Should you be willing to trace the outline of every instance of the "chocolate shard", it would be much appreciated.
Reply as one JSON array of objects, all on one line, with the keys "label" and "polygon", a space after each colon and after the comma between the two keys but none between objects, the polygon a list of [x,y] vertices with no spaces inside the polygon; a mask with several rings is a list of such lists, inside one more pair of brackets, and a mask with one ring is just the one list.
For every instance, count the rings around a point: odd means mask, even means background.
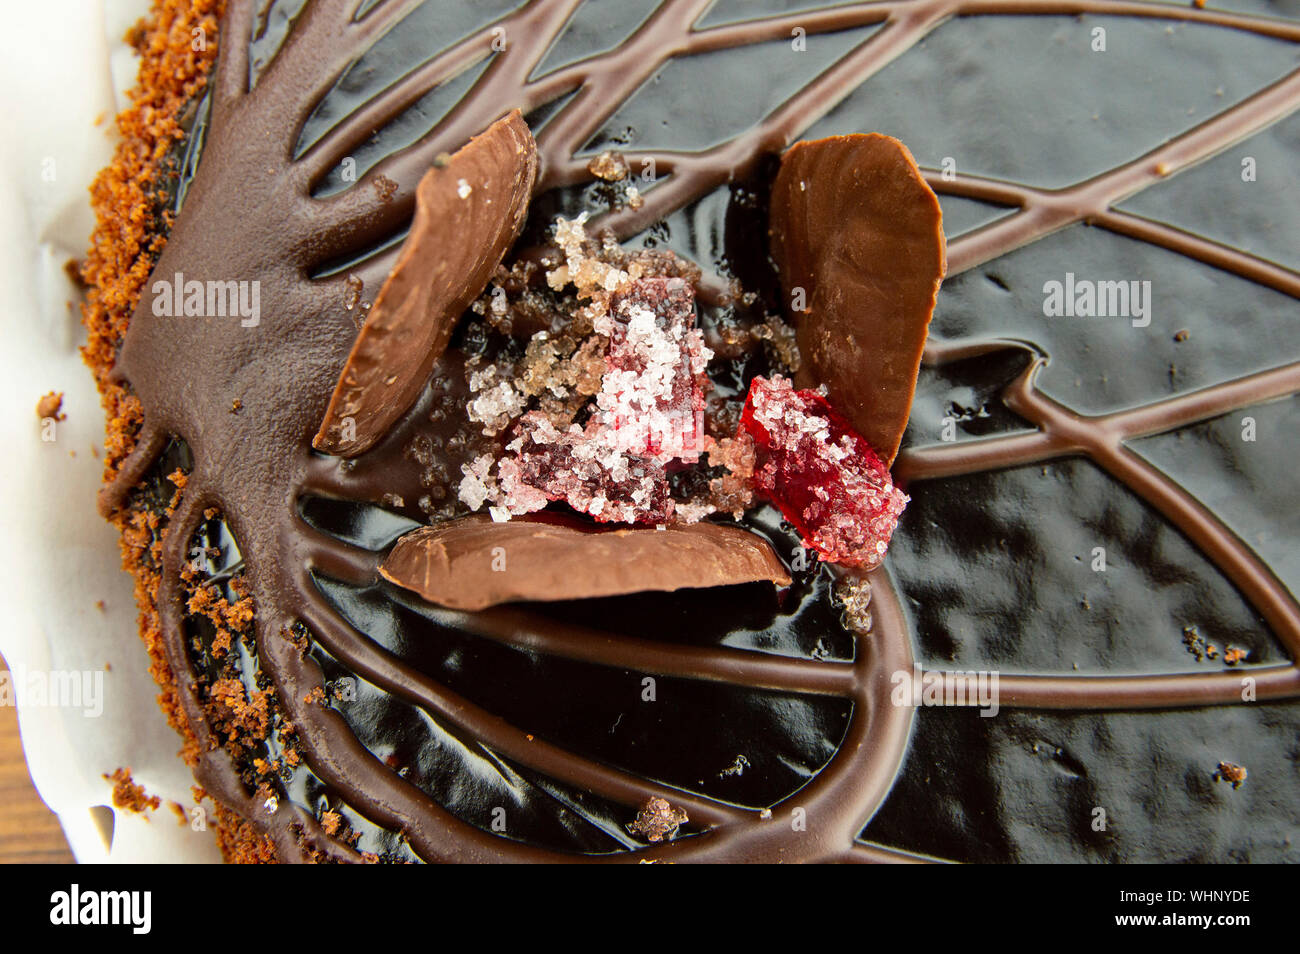
[{"label": "chocolate shard", "polygon": [[497,523],[483,517],[469,517],[413,531],[400,538],[379,570],[383,577],[435,604],[454,609],[473,611],[512,601],[552,601],[736,584],[767,580],[783,586],[792,580],[769,543],[758,535],[740,528],[704,522],[662,529],[601,527],[551,513]]},{"label": "chocolate shard", "polygon": [[[895,458],[908,418],[929,322],[946,265],[940,205],[905,146],[894,138],[877,134],[858,134],[798,143],[784,155],[771,193],[770,248],[781,275],[803,360],[798,380],[800,388],[826,384],[832,403],[888,464]],[[802,314],[793,308],[800,296],[806,304]]]},{"label": "chocolate shard", "polygon": [[344,457],[355,457],[374,445],[417,399],[462,313],[483,289],[522,228],[537,172],[536,144],[519,111],[514,110],[452,155],[445,165],[432,167],[419,182],[413,226],[353,345],[313,444],[316,449]]}]

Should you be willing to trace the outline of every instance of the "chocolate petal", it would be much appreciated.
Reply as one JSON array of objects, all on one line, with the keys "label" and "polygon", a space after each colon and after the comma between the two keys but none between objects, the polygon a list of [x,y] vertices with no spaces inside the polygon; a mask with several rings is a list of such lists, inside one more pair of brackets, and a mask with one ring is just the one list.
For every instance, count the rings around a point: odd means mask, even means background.
[{"label": "chocolate petal", "polygon": [[552,601],[736,584],[766,580],[784,586],[792,580],[767,540],[741,528],[704,522],[687,526],[670,526],[664,529],[600,527],[551,514],[497,523],[483,517],[469,517],[417,530],[402,536],[380,568],[381,576],[433,603],[457,610],[476,610],[511,601]]},{"label": "chocolate petal", "polygon": [[771,194],[770,247],[790,302],[796,288],[805,289],[807,311],[793,316],[803,360],[799,383],[803,387],[826,383],[833,404],[888,464],[895,458],[910,411],[927,330],[945,268],[945,247],[939,203],[904,145],[892,137],[866,133],[798,143],[784,155]]},{"label": "chocolate petal", "polygon": [[413,226],[353,345],[313,444],[316,449],[345,457],[355,457],[374,445],[417,399],[463,312],[482,290],[521,230],[536,176],[537,164],[535,141],[517,109],[455,152],[444,166],[431,168],[419,182]]}]

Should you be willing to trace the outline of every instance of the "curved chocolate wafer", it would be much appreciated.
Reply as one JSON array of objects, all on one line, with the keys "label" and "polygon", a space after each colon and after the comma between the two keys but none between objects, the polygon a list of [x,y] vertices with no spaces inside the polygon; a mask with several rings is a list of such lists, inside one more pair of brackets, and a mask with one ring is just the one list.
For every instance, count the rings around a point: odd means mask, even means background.
[{"label": "curved chocolate wafer", "polygon": [[800,387],[826,383],[832,401],[887,464],[894,460],[906,426],[931,313],[945,269],[945,247],[940,206],[905,146],[893,137],[871,134],[840,136],[796,144],[784,156],[771,194],[770,246],[789,300],[807,305],[793,315],[803,360]]},{"label": "curved chocolate wafer", "polygon": [[380,569],[381,576],[433,603],[459,610],[478,610],[501,603],[524,600],[552,601],[736,584],[768,580],[785,587],[792,579],[768,542],[749,530],[710,523],[657,528],[602,528],[554,515],[531,519],[515,519],[498,524],[484,517],[470,517],[417,530],[401,537]]},{"label": "curved chocolate wafer", "polygon": [[395,266],[380,291],[353,345],[313,444],[316,449],[346,457],[355,457],[373,446],[417,399],[462,313],[485,285],[522,228],[536,175],[537,163],[535,142],[518,109],[513,111],[452,155],[444,165],[431,168],[419,182],[414,222]]}]

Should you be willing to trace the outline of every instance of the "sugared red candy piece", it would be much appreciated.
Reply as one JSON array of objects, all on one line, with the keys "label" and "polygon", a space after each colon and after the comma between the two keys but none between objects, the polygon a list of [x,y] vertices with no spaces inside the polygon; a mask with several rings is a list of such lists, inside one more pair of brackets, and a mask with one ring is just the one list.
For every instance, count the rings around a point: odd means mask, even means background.
[{"label": "sugared red candy piece", "polygon": [[673,507],[664,466],[652,460],[633,458],[600,439],[606,430],[589,426],[586,430],[575,424],[560,431],[540,412],[528,412],[518,420],[516,437],[506,448],[512,453],[497,465],[506,507],[515,515],[542,509],[548,501],[562,500],[578,511],[588,514],[600,522],[662,523],[672,515]]},{"label": "sugared red candy piece", "polygon": [[826,561],[846,565],[872,567],[880,563],[908,498],[894,487],[888,470],[870,446],[817,391],[795,390],[787,379],[777,376],[770,380],[758,376],[751,382],[739,430],[751,436],[755,447],[754,484],[756,491],[773,501],[801,534],[804,544]]},{"label": "sugared red candy piece", "polygon": [[613,296],[609,313],[596,321],[596,331],[609,336],[605,373],[597,402],[599,423],[608,432],[602,436],[610,445],[630,455],[665,463],[671,460],[696,461],[707,446],[704,425],[705,366],[711,356],[696,325],[693,288],[684,279],[655,277],[636,280]]},{"label": "sugared red candy piece", "polygon": [[[705,512],[678,511],[670,494],[667,466],[671,461],[696,462],[710,444],[704,429],[706,365],[711,355],[696,324],[692,287],[680,278],[634,279],[612,297],[609,311],[594,322],[594,331],[608,339],[600,388],[587,424],[559,428],[538,410],[517,418],[498,468],[501,505],[511,514],[528,513],[560,500],[602,522],[662,523],[674,516],[690,521],[700,519]],[[462,496],[472,507],[479,495]]]}]

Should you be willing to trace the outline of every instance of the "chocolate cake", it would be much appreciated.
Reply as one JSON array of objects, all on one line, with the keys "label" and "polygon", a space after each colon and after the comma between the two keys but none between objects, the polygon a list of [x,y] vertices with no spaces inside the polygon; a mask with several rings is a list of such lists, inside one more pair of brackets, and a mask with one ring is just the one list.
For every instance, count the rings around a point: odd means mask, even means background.
[{"label": "chocolate cake", "polygon": [[92,188],[99,223],[87,261],[86,352],[109,416],[102,512],[119,527],[161,696],[230,861],[1300,861],[1300,694],[1295,429],[1300,423],[1299,11],[1287,0],[1226,0],[1223,8],[1118,0],[892,0],[834,5],[770,0],[486,0],[480,2],[160,0],[132,37],[142,63],[115,161]]}]

